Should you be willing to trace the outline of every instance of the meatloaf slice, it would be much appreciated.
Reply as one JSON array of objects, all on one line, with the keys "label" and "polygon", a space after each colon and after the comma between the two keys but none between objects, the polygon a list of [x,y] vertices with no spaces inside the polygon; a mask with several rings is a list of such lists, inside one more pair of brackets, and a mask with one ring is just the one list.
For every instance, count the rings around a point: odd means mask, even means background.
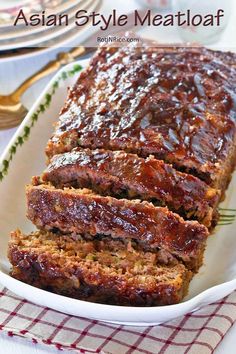
[{"label": "meatloaf slice", "polygon": [[164,265],[159,262],[158,254],[136,250],[131,244],[125,245],[120,241],[105,241],[95,240],[91,242],[83,240],[78,235],[70,236],[56,235],[52,233],[41,231],[25,235],[18,230],[12,233],[8,254],[12,267],[12,276],[31,285],[60,294],[88,301],[119,305],[142,306],[167,305],[180,302],[187,292],[192,273],[186,269],[184,265],[179,263]]},{"label": "meatloaf slice", "polygon": [[179,213],[185,218],[190,219],[196,219],[208,227],[213,226],[217,219],[217,207],[219,200],[219,192],[212,188],[196,177],[176,171],[172,166],[156,159],[152,155],[145,159],[123,151],[112,151],[99,149],[95,150],[77,148],[67,153],[54,156],[46,170],[41,177],[44,183],[50,182],[58,188],[70,186],[77,188],[90,188],[100,194],[118,197],[135,198],[154,202],[155,205],[168,206],[169,209]]},{"label": "meatloaf slice", "polygon": [[76,233],[89,234],[93,236],[101,234],[115,238],[133,239],[140,243],[146,249],[162,249],[167,251],[173,255],[184,261],[187,266],[192,269],[197,270],[201,264],[206,241],[208,234],[207,228],[196,221],[186,221],[178,215],[162,207],[155,207],[152,203],[136,200],[116,199],[112,197],[106,197],[98,195],[87,189],[57,189],[48,185],[42,185],[36,186],[28,185],[27,190],[28,217],[39,229],[54,230],[59,230],[64,233]]},{"label": "meatloaf slice", "polygon": [[173,164],[176,169],[195,175],[223,193],[229,181],[236,159],[236,66],[231,63],[236,63],[236,54],[215,52],[204,48],[153,48],[144,45],[138,48],[131,45],[123,48],[100,48],[90,62],[90,64],[81,74],[78,81],[70,91],[66,102],[62,110],[54,133],[49,142],[46,150],[49,158],[56,154],[70,151],[74,148],[79,146],[93,149],[100,148],[111,150],[123,150],[146,157],[152,154],[157,158]]}]

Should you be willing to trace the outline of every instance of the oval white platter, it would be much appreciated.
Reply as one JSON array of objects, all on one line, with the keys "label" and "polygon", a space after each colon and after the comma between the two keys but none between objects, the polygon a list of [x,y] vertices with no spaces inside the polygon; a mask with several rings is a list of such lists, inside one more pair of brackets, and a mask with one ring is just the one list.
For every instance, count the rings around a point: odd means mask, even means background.
[{"label": "oval white platter", "polygon": [[[47,142],[53,130],[52,124],[57,121],[59,112],[66,98],[67,88],[75,83],[79,74],[79,66],[85,67],[88,61],[80,61],[63,68],[48,85],[30,111],[7,147],[0,160],[0,174],[3,174],[0,183],[0,199],[1,203],[0,216],[1,235],[0,240],[0,282],[18,295],[23,297],[32,302],[66,313],[87,318],[122,324],[140,326],[155,325],[175,318],[195,310],[207,304],[217,301],[236,289],[236,249],[235,224],[217,227],[214,235],[209,237],[205,254],[204,264],[191,283],[188,295],[181,304],[158,307],[124,307],[92,303],[69,298],[48,292],[28,285],[14,279],[9,275],[10,267],[7,257],[7,246],[10,232],[18,228],[25,232],[29,232],[34,229],[32,225],[26,218],[26,205],[24,188],[25,184],[30,182],[31,176],[40,174],[45,167],[45,157],[44,150]],[[226,208],[236,209],[236,174],[234,174],[224,202],[221,206]]]}]

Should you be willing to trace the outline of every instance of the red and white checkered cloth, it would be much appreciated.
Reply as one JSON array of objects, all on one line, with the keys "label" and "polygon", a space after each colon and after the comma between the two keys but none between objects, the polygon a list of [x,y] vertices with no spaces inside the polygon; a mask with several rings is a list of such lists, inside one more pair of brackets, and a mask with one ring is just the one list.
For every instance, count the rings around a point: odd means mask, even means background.
[{"label": "red and white checkered cloth", "polygon": [[158,326],[148,327],[134,327],[108,324],[92,320],[66,315],[47,308],[36,305],[18,297],[5,288],[0,285],[0,329],[7,332],[9,336],[17,335],[30,339],[35,343],[42,343],[52,345],[59,349],[69,349],[77,353],[130,354],[143,353],[150,354],[154,354],[158,353],[163,354],[199,354],[197,353],[205,354],[212,353],[227,332],[236,320],[236,292],[216,303],[207,306],[196,312]]}]

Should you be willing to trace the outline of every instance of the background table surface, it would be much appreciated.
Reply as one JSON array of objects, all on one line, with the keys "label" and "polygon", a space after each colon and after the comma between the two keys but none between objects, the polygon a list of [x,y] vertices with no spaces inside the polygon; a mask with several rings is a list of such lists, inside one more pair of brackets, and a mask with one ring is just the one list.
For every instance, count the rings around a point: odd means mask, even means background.
[{"label": "background table surface", "polygon": [[[0,94],[7,94],[13,91],[18,85],[50,60],[55,58],[56,51],[43,55],[38,58],[24,59],[26,60],[8,62],[3,64],[0,63]],[[47,346],[35,345],[22,338],[10,337],[3,333],[0,333],[0,344],[1,352],[5,354],[34,354],[59,353],[59,351],[51,347]],[[225,337],[222,342],[215,351],[215,354],[235,354],[236,323]],[[51,75],[36,84],[24,94],[22,101],[27,108],[30,108],[47,83],[51,79]],[[220,41],[217,45],[219,48],[225,46],[225,43],[230,43],[231,37],[234,41],[236,30],[236,20],[235,22],[236,11],[234,11],[234,13],[224,34]],[[16,130],[15,128],[3,131],[0,131],[0,155]],[[159,28],[152,32],[150,28],[142,30],[144,35],[154,38],[163,38],[163,31]],[[123,6],[125,12],[136,7],[135,0],[129,0],[129,3],[125,0],[119,0],[119,6]],[[178,41],[178,35],[175,30],[170,30],[167,35],[169,40]],[[234,9],[236,10],[236,1],[234,2]],[[65,354],[69,353],[68,351],[64,351]]]}]

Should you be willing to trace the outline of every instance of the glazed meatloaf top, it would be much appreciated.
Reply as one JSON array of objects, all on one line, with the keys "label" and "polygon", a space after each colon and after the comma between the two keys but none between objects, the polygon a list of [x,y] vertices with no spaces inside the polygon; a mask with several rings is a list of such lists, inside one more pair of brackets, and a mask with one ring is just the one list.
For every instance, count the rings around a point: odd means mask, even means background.
[{"label": "glazed meatloaf top", "polygon": [[78,148],[70,152],[54,156],[49,165],[42,175],[41,178],[44,183],[50,182],[55,186],[59,188],[70,186],[77,188],[89,188],[103,195],[109,195],[118,197],[137,198],[150,201],[155,202],[155,205],[167,206],[172,210],[177,212],[187,219],[197,219],[209,228],[216,220],[216,210],[219,200],[219,192],[209,186],[199,179],[191,175],[176,171],[172,166],[156,159],[152,155],[145,159],[123,151],[113,151],[98,149],[94,150]]},{"label": "glazed meatloaf top", "polygon": [[87,189],[57,189],[51,186],[45,185],[34,186],[30,185],[27,188],[28,217],[38,228],[49,230],[59,230],[65,233],[73,233],[89,234],[93,236],[100,234],[116,238],[135,240],[146,249],[162,249],[183,260],[188,267],[197,270],[202,261],[202,257],[208,233],[207,228],[196,221],[186,221],[178,215],[162,207],[155,207],[152,203],[135,200],[118,199],[111,197],[106,197],[98,195]]},{"label": "glazed meatloaf top", "polygon": [[192,276],[191,272],[186,269],[184,265],[177,262],[165,265],[158,253],[145,252],[136,249],[130,242],[126,245],[117,240],[104,240],[85,241],[78,235],[69,235],[65,236],[41,231],[26,235],[17,230],[11,236],[8,255],[13,266],[12,275],[16,278],[32,285],[64,295],[95,302],[100,302],[108,304],[139,306],[166,305],[180,302],[187,291],[189,282]]},{"label": "glazed meatloaf top", "polygon": [[49,158],[56,154],[69,151],[78,146],[92,148],[103,148],[113,150],[125,150],[145,157],[152,154],[157,158],[173,164],[175,168],[194,174],[213,186],[224,189],[227,185],[226,180],[231,171],[235,159],[236,80],[235,54],[212,51],[204,48],[149,48],[145,46],[138,48],[131,46],[123,48],[100,48],[92,59],[89,66],[81,74],[78,81],[70,91],[55,131],[47,146],[46,150]]}]

